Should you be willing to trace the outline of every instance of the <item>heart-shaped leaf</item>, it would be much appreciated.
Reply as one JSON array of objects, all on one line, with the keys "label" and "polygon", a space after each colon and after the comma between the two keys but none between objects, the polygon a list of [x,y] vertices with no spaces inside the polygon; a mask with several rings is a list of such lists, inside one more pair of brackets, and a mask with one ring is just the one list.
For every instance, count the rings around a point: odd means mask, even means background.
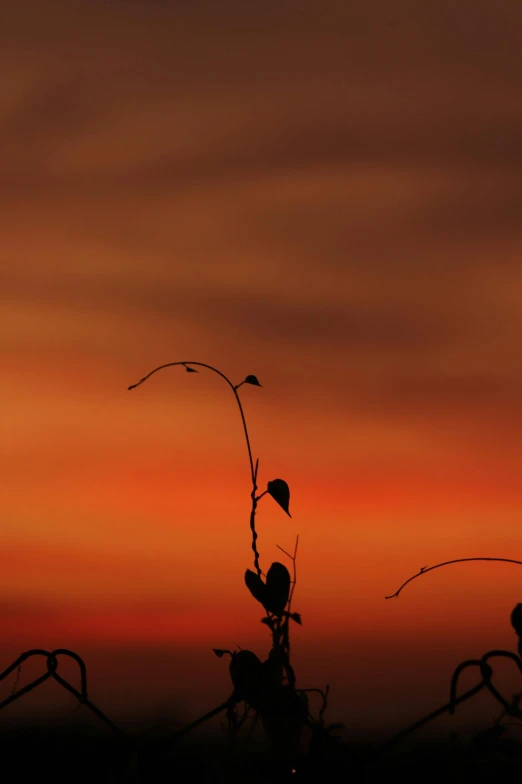
[{"label": "heart-shaped leaf", "polygon": [[253,385],[261,387],[262,386],[259,382],[256,376],[249,374],[245,379],[243,383],[247,383]]},{"label": "heart-shaped leaf", "polygon": [[275,479],[267,483],[267,491],[288,515],[290,518],[289,508],[290,492],[288,484],[283,479]]},{"label": "heart-shaped leaf", "polygon": [[262,663],[258,657],[252,652],[248,650],[242,650],[233,655],[229,669],[231,678],[239,700],[246,699],[252,706],[259,698],[259,694],[262,687],[262,678],[263,668]]},{"label": "heart-shaped leaf", "polygon": [[264,605],[267,610],[277,615],[282,615],[288,601],[290,588],[290,575],[286,567],[282,564],[278,562],[274,562],[269,569],[267,573],[265,591]]},{"label": "heart-shaped leaf", "polygon": [[262,604],[264,604],[266,593],[266,586],[258,575],[258,574],[251,570],[247,569],[245,573],[245,582],[253,597]]}]

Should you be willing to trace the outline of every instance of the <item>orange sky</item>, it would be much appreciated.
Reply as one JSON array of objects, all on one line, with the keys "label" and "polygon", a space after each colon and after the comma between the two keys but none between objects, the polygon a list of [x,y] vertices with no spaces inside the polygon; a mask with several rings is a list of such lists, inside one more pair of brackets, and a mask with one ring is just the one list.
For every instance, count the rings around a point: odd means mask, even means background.
[{"label": "orange sky", "polygon": [[[227,665],[212,655],[211,647],[250,647],[263,656],[268,642],[258,608],[242,583],[245,569],[251,567],[248,458],[232,393],[213,373],[166,369],[132,393],[126,388],[157,365],[180,359],[214,364],[235,382],[255,372],[264,388],[241,387],[255,457],[260,458],[260,483],[283,476],[291,487],[291,520],[267,496],[258,507],[259,546],[264,570],[301,536],[295,603],[305,622],[293,631],[296,666],[301,686],[331,686],[331,720],[345,720],[350,729],[402,726],[447,700],[451,671],[462,660],[494,647],[516,648],[508,615],[520,596],[521,567],[479,563],[448,567],[417,580],[392,602],[383,599],[422,566],[448,559],[484,555],[521,559],[521,444],[522,210],[521,4],[508,0],[321,2],[267,2],[260,8],[237,2],[176,3],[20,0],[3,10],[0,28],[1,256],[0,269],[3,432],[0,448],[2,483],[1,656],[6,665],[28,646],[71,647],[86,657],[93,700],[116,718],[178,708],[191,716],[228,696]],[[35,694],[8,709],[14,717],[39,704]],[[70,697],[58,695],[58,711],[67,709]],[[497,706],[484,700],[485,723]],[[152,672],[143,676],[145,652]]]}]

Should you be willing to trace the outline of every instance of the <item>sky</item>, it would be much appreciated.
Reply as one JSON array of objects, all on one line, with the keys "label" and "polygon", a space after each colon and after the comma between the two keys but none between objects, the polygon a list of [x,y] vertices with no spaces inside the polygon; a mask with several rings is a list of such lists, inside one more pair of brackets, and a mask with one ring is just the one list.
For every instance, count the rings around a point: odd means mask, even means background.
[{"label": "sky", "polygon": [[[228,697],[227,664],[213,656],[211,648],[250,648],[264,658],[269,643],[259,610],[242,581],[251,564],[249,459],[233,394],[213,372],[166,368],[131,393],[126,388],[163,362],[196,361],[214,365],[236,383],[255,373],[263,387],[240,387],[260,484],[283,477],[291,487],[290,518],[266,495],[258,509],[259,550],[264,571],[299,539],[294,607],[304,619],[292,632],[298,686],[331,687],[329,714],[353,733],[397,730],[447,701],[451,674],[459,662],[494,648],[517,649],[508,614],[521,599],[519,565],[475,562],[444,567],[413,581],[396,600],[383,599],[423,566],[475,555],[522,559],[519,536],[522,514],[520,337],[522,325],[522,103],[521,4],[513,0],[380,0],[229,2],[19,0],[0,8],[0,337],[3,432],[0,447],[2,486],[0,598],[0,655],[6,666],[28,647],[72,647],[87,661],[92,699],[116,721],[152,715],[194,717]],[[73,709],[74,700],[53,683],[7,708],[10,718]],[[497,708],[486,696],[460,712],[490,722]],[[498,678],[515,691],[516,675],[500,666]],[[23,667],[20,685],[39,674],[37,663]]]}]

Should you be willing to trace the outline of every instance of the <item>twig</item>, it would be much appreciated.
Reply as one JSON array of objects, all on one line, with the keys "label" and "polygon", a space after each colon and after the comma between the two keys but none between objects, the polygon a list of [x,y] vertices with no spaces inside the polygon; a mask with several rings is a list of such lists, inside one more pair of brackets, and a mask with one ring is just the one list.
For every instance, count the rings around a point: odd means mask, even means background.
[{"label": "twig", "polygon": [[21,672],[21,663],[18,665],[16,677],[11,691],[11,695],[15,694],[17,690],[20,678]]},{"label": "twig", "polygon": [[420,576],[428,573],[428,572],[446,565],[470,561],[491,561],[504,562],[522,565],[522,561],[512,559],[504,558],[478,557],[474,557],[472,558],[464,558],[452,560],[440,563],[434,566],[428,567],[424,567],[417,573],[404,582],[395,593],[383,598],[388,599],[398,597],[400,593],[408,583]]},{"label": "twig", "polygon": [[176,732],[169,736],[169,740],[176,740],[183,736],[187,733],[201,724],[209,720],[220,713],[226,710],[230,707],[230,700],[226,701],[197,719]]},{"label": "twig", "polygon": [[180,362],[167,363],[156,368],[150,372],[136,383],[129,386],[128,390],[136,389],[139,386],[155,373],[165,368],[175,366],[180,366],[195,365],[207,368],[218,375],[225,380],[232,390],[235,396],[240,412],[248,451],[252,481],[255,482],[254,466],[248,433],[244,414],[240,399],[236,389],[241,385],[235,385],[220,371],[214,367],[204,363],[191,361]]},{"label": "twig", "polygon": [[331,687],[327,683],[326,687],[325,692],[323,696],[323,703],[320,710],[319,711],[319,719],[321,723],[322,725],[323,723],[323,716],[324,712],[327,707],[328,701],[329,688]]},{"label": "twig", "polygon": [[470,666],[479,666],[483,680],[487,686],[486,679],[487,677],[491,677],[492,671],[485,661],[474,659],[469,659],[458,665],[453,674],[450,685],[450,706],[449,711],[450,715],[454,715],[455,709],[455,705],[457,704],[456,695],[457,683],[459,676],[463,670]]},{"label": "twig", "polygon": [[245,381],[241,382],[240,384],[234,385],[226,375],[214,367],[205,363],[190,361],[179,361],[177,362],[167,363],[157,367],[142,378],[136,383],[129,386],[128,390],[135,389],[143,383],[155,373],[167,367],[182,366],[189,370],[189,366],[195,365],[206,368],[220,376],[226,382],[233,392],[240,412],[248,453],[252,486],[252,494],[251,492],[252,506],[250,516],[250,526],[252,534],[252,549],[254,553],[254,565],[259,577],[261,577],[261,570],[259,564],[259,554],[256,543],[258,537],[255,525],[255,516],[258,499],[255,494],[257,489],[258,460],[254,468],[254,465],[246,421],[242,405],[237,390]]},{"label": "twig", "polygon": [[53,675],[51,672],[47,672],[42,676],[36,679],[15,693],[12,694],[7,698],[0,703],[0,710],[7,706],[16,700],[28,693],[33,689],[40,685]]},{"label": "twig", "polygon": [[297,578],[296,571],[296,559],[299,537],[297,534],[294,550],[294,554],[292,555],[279,545],[275,545],[293,562],[293,579],[291,582],[291,587],[288,600],[288,609],[287,614],[283,623],[283,646],[285,650],[285,669],[288,681],[293,686],[295,686],[295,674],[290,662],[290,654],[291,650],[289,634],[289,623],[291,611],[291,604]]},{"label": "twig", "polygon": [[454,706],[459,705],[479,692],[486,687],[486,683],[482,680],[480,683],[452,701],[444,705],[401,731],[384,743],[381,749],[384,750],[408,734],[418,729],[446,712],[450,712]]},{"label": "twig", "polygon": [[[0,704],[1,709],[33,690],[50,678],[54,678],[60,685],[76,697],[80,703],[88,708],[114,731],[122,736],[126,734],[119,728],[98,708],[87,697],[87,689],[86,668],[82,658],[74,652],[67,649],[56,649],[51,652],[41,649],[32,649],[23,653],[7,668],[0,675],[0,681],[29,658],[35,656],[44,656],[47,661],[47,672],[4,700]],[[65,655],[75,660],[80,667],[81,679],[81,691],[79,691],[64,678],[57,673],[58,662],[57,655]]]},{"label": "twig", "polygon": [[296,558],[299,539],[299,535],[296,536],[296,542],[293,555],[280,546],[276,545],[293,563],[293,576],[292,585],[289,596],[288,603],[288,613],[292,612],[291,611],[291,605],[293,593],[295,589],[297,579],[296,570]]},{"label": "twig", "polygon": [[509,703],[497,689],[493,685],[491,681],[493,673],[487,662],[489,658],[498,657],[508,658],[515,662],[520,672],[522,673],[522,662],[518,656],[512,652],[501,650],[492,650],[483,655],[482,661],[485,665],[487,672],[484,678],[487,687],[491,693],[503,707],[504,713],[518,718],[522,718],[522,713],[518,708],[518,703],[520,698],[515,695],[512,703]]}]

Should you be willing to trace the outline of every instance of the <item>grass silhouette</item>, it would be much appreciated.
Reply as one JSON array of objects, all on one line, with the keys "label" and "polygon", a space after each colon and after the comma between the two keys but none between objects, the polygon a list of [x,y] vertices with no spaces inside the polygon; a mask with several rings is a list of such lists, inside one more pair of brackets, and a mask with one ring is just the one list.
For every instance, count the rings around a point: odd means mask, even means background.
[{"label": "grass silhouette", "polygon": [[[71,780],[71,766],[75,766],[74,780],[118,781],[131,783],[165,781],[171,769],[177,776],[215,781],[332,781],[340,778],[371,782],[397,774],[404,780],[414,780],[479,781],[483,772],[488,781],[501,757],[504,761],[503,776],[522,770],[522,745],[504,736],[508,727],[522,727],[521,693],[507,699],[493,682],[492,660],[512,660],[522,675],[522,604],[517,604],[511,614],[511,625],[518,637],[518,655],[506,650],[490,650],[477,659],[465,660],[457,666],[451,679],[449,701],[407,727],[376,748],[350,745],[333,734],[342,724],[326,724],[324,716],[328,706],[329,688],[299,688],[291,659],[291,629],[302,624],[301,614],[291,609],[297,580],[298,535],[292,552],[276,545],[292,564],[292,576],[284,563],[273,562],[265,572],[261,567],[256,521],[260,500],[269,495],[290,518],[290,487],[281,477],[268,480],[264,490],[259,489],[259,459],[254,459],[239,390],[244,385],[262,387],[255,374],[234,385],[221,371],[205,363],[182,361],[160,365],[127,389],[134,390],[163,368],[178,366],[193,374],[201,367],[219,375],[233,392],[240,414],[247,449],[251,482],[249,524],[254,567],[244,572],[245,587],[263,611],[261,621],[267,628],[271,644],[263,660],[250,650],[212,649],[216,657],[228,660],[232,691],[221,703],[185,726],[135,736],[121,729],[87,697],[87,666],[76,652],[61,647],[51,651],[36,648],[24,652],[0,674],[0,682],[16,672],[16,679],[10,695],[0,702],[1,710],[52,678],[111,730],[115,745],[110,748],[84,728],[79,734],[71,727],[69,731],[13,734],[5,732],[0,735],[0,752],[19,748],[18,756],[31,745],[38,761],[55,747],[60,749],[58,757],[64,764],[64,780]],[[480,731],[466,749],[453,738],[430,749],[423,743],[397,751],[408,736],[445,713],[454,715],[456,707],[486,689],[503,710],[492,726]],[[190,740],[192,731],[220,714],[226,714],[227,743],[217,746],[210,740]],[[442,566],[468,561],[500,561],[522,565],[515,559],[478,557],[452,560],[421,569],[385,599],[397,597],[409,582]],[[32,657],[44,659],[47,672],[18,689],[22,664]],[[73,659],[79,667],[79,689],[58,673],[59,660],[64,657]],[[477,668],[481,678],[474,686],[458,696],[457,688],[460,675],[468,668]],[[323,701],[316,717],[310,710],[308,694],[318,693]],[[87,754],[94,767],[78,768],[77,761]],[[257,726],[263,727],[265,742],[253,736]],[[52,756],[53,778],[57,782],[56,758]],[[38,768],[24,777],[41,776]],[[304,728],[308,729],[309,743],[304,742]],[[113,767],[104,762],[112,753]],[[245,761],[245,748],[251,762]]]}]

